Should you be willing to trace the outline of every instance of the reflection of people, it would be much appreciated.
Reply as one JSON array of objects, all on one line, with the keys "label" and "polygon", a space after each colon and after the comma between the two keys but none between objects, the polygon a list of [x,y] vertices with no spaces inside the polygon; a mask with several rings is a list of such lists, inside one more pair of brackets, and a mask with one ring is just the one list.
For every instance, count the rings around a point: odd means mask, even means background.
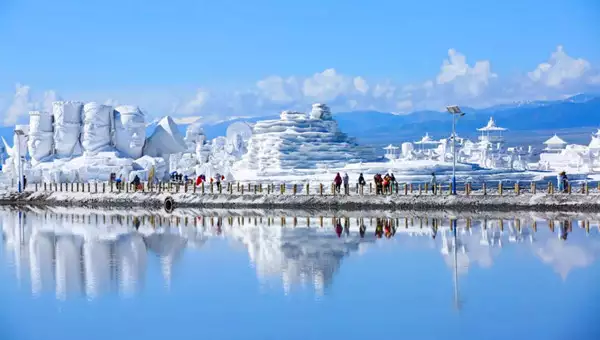
[{"label": "reflection of people", "polygon": [[338,221],[336,227],[336,233],[338,237],[342,237],[341,236],[343,229],[341,224],[338,219]]},{"label": "reflection of people", "polygon": [[381,219],[377,218],[376,221],[376,226],[375,235],[377,238],[381,238],[383,235],[383,227]]},{"label": "reflection of people", "polygon": [[570,222],[568,221],[563,221],[561,222],[560,231],[560,239],[565,240],[567,240],[567,238],[569,230],[569,226]]},{"label": "reflection of people", "polygon": [[137,231],[138,230],[141,224],[141,223],[138,217],[134,217],[133,222],[134,227]]},{"label": "reflection of people", "polygon": [[363,238],[364,238],[366,230],[366,227],[361,223],[359,230],[360,237]]},{"label": "reflection of people", "polygon": [[437,226],[433,225],[435,226],[432,226],[432,239],[435,239],[437,234]]}]

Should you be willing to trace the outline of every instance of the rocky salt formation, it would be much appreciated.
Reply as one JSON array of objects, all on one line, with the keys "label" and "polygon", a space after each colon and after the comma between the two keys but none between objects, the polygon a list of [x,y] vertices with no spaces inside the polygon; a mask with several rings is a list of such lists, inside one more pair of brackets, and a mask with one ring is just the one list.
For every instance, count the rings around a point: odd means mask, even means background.
[{"label": "rocky salt formation", "polygon": [[264,175],[274,172],[286,172],[296,169],[306,169],[342,167],[346,164],[372,160],[376,157],[371,149],[359,146],[356,141],[339,130],[337,123],[332,117],[330,109],[324,104],[314,104],[311,111],[308,115],[300,112],[284,111],[278,120],[268,120],[257,122],[253,128],[253,134],[248,142],[247,151],[240,162],[236,163],[236,171],[241,172],[249,170],[257,172],[257,175]]}]

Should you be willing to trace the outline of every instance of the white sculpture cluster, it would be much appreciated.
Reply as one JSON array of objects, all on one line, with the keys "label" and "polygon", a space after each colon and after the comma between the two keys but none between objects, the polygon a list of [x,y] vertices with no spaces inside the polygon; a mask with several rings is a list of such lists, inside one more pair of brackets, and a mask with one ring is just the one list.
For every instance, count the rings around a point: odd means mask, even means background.
[{"label": "white sculpture cluster", "polygon": [[420,140],[413,143],[407,142],[402,144],[400,153],[400,148],[391,145],[385,148],[387,158],[396,161],[419,160],[429,160],[443,162],[451,162],[454,156],[452,138],[456,139],[456,152],[457,162],[475,164],[483,168],[488,168],[518,170],[527,170],[535,154],[534,149],[530,146],[525,149],[521,147],[506,147],[504,138],[501,133],[507,129],[496,126],[495,121],[491,117],[488,124],[478,130],[481,134],[476,142],[461,137],[457,134],[440,140],[434,140],[427,134]]}]

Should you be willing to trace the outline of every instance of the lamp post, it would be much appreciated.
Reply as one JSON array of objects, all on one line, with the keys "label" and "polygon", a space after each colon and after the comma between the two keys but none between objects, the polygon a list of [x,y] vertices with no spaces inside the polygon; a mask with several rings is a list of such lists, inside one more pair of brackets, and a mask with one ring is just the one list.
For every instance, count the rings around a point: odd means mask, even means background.
[{"label": "lamp post", "polygon": [[21,150],[21,138],[26,134],[20,129],[15,129],[14,132],[17,137],[17,141],[16,145],[17,149],[17,157],[18,163],[17,167],[18,185],[18,191],[20,194],[23,190],[23,171],[22,167]]},{"label": "lamp post", "polygon": [[453,105],[455,106],[447,106],[446,108],[449,113],[452,114],[452,141],[453,157],[452,180],[452,194],[456,196],[456,175],[455,177],[456,169],[456,121],[457,117],[460,117],[466,115],[461,110],[459,106]]}]

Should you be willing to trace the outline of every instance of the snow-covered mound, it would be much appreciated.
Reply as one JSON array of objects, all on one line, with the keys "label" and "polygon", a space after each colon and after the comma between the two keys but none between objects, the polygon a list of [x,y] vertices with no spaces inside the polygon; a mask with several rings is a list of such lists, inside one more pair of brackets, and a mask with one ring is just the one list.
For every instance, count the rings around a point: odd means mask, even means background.
[{"label": "snow-covered mound", "polygon": [[302,113],[285,111],[281,114],[281,119],[260,121],[253,127],[253,134],[248,143],[248,151],[236,166],[237,170],[255,170],[260,175],[272,171],[300,169],[309,169],[329,167],[342,167],[346,164],[372,160],[375,156],[371,149],[361,147],[353,140],[339,130],[336,121],[332,120],[329,108],[322,104],[314,104],[310,116]]}]

